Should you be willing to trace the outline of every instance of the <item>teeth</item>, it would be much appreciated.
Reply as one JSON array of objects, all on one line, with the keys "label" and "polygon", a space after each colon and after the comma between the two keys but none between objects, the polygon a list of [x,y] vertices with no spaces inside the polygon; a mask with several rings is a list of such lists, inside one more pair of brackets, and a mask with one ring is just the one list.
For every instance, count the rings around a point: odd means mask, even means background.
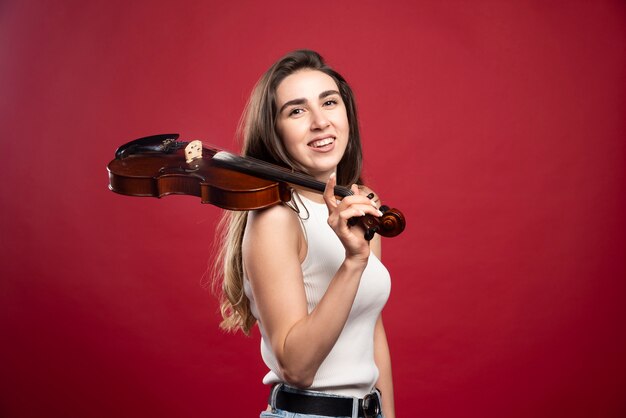
[{"label": "teeth", "polygon": [[322,147],[333,143],[334,142],[334,138],[326,138],[324,139],[323,139],[310,143],[310,146],[315,147]]}]

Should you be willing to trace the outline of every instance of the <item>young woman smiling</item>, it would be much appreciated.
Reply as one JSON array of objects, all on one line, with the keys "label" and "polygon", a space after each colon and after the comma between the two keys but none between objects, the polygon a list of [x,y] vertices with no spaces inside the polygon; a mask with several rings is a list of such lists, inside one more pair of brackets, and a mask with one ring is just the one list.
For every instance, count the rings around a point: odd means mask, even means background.
[{"label": "young woman smiling", "polygon": [[[262,382],[271,386],[268,408],[260,417],[383,417],[394,418],[393,391],[390,356],[381,313],[390,293],[390,277],[382,263],[380,235],[367,242],[360,226],[350,226],[349,219],[366,215],[380,216],[378,198],[361,181],[362,155],[355,100],[351,89],[343,77],[326,65],[321,56],[314,51],[300,50],[288,54],[275,63],[257,83],[242,118],[243,154],[307,174],[327,184],[323,195],[306,189],[294,188],[292,202],[258,211],[225,213],[222,251],[219,258],[222,277],[222,328],[229,330],[241,330],[247,334],[256,321],[262,334],[261,353],[269,371]],[[335,184],[351,187],[353,194],[338,201],[333,192]]]}]

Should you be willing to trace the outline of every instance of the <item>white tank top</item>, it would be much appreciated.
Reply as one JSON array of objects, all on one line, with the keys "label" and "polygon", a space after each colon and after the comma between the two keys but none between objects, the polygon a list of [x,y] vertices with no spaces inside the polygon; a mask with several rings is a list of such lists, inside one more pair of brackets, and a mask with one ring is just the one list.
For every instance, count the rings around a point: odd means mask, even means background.
[{"label": "white tank top", "polygon": [[[389,272],[374,254],[370,254],[368,264],[362,276],[355,300],[344,328],[334,346],[317,371],[312,386],[307,389],[347,396],[362,397],[372,390],[379,376],[379,372],[374,361],[374,330],[377,319],[389,296],[391,286]],[[299,208],[308,248],[306,257],[302,264],[304,284],[309,313],[317,306],[345,257],[345,250],[337,236],[327,223],[328,213],[327,206],[302,197],[304,208]],[[277,361],[271,349],[271,345],[262,324],[259,320],[258,324],[262,336],[261,345],[261,353],[264,361],[270,370],[262,381],[269,385],[283,381]],[[259,314],[247,277],[244,281],[245,294],[250,301],[252,313],[258,320]]]}]

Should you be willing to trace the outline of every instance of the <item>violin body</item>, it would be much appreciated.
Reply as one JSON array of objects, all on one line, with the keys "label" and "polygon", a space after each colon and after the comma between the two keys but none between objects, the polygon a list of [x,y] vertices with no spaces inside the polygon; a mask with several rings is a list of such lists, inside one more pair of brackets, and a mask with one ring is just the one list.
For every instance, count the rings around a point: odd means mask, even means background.
[{"label": "violin body", "polygon": [[198,196],[202,203],[212,204],[226,210],[253,210],[265,208],[291,199],[290,192],[286,185],[216,166],[210,158],[197,159],[191,164],[186,163],[181,151],[168,154],[159,155],[151,154],[135,154],[123,159],[113,159],[108,166],[110,190],[123,195],[161,198],[170,194]]},{"label": "violin body", "polygon": [[[325,184],[305,175],[250,158],[237,156],[223,151],[207,148],[197,144],[178,141],[178,134],[167,134],[141,138],[123,145],[117,149],[115,158],[107,166],[110,190],[123,195],[161,198],[168,195],[188,195],[200,197],[202,203],[211,204],[226,210],[256,210],[291,201],[293,184],[320,192],[324,190]],[[399,210],[382,207],[383,216],[379,218],[367,215],[353,220],[352,224],[359,223],[365,230],[366,239],[371,239],[375,233],[389,237],[398,235],[405,227],[404,217]],[[348,189],[337,185],[334,193],[341,198],[353,193]],[[200,149],[194,154],[193,146]]]}]

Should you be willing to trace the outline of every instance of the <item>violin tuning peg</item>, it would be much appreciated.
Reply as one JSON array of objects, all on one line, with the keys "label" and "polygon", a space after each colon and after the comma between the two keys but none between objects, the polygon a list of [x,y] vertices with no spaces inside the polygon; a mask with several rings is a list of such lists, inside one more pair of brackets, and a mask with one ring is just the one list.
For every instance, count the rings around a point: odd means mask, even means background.
[{"label": "violin tuning peg", "polygon": [[379,229],[378,226],[374,226],[376,227],[368,228],[366,231],[364,236],[365,240],[369,241],[372,240],[375,234],[378,230]]}]

